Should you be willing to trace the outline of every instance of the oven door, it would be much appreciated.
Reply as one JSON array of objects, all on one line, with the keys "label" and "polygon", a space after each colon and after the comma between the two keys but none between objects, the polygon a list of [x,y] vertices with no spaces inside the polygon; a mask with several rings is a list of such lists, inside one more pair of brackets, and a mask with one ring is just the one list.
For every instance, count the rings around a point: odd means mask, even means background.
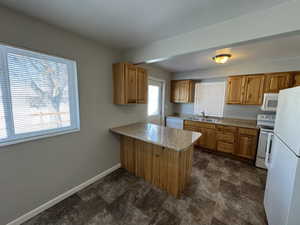
[{"label": "oven door", "polygon": [[265,162],[266,154],[268,146],[268,136],[273,133],[273,131],[266,129],[261,129],[259,139],[258,147],[257,152],[256,161],[255,163],[257,167],[267,169]]}]

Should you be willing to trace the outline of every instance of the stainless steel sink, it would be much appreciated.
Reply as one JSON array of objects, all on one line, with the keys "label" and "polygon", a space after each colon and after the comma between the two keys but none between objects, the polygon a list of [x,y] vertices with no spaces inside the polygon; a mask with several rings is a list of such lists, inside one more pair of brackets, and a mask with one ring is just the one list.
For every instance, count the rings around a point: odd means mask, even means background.
[{"label": "stainless steel sink", "polygon": [[219,121],[219,119],[212,118],[208,118],[193,116],[195,117],[189,117],[188,119],[196,121],[206,122],[215,123]]}]

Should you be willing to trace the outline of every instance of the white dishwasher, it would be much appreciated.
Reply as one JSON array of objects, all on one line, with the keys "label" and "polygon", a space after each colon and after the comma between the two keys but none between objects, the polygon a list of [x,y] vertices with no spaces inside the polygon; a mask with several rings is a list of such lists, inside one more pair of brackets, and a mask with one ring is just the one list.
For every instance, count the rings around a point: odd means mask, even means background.
[{"label": "white dishwasher", "polygon": [[167,117],[166,120],[166,126],[172,128],[183,129],[183,125],[184,121],[182,118],[178,117]]}]

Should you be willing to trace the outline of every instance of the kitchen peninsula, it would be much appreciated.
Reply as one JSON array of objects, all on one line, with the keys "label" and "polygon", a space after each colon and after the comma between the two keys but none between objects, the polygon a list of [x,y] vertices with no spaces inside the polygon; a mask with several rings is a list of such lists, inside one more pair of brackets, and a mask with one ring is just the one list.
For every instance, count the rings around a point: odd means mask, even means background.
[{"label": "kitchen peninsula", "polygon": [[121,166],[137,176],[142,177],[149,182],[158,187],[177,197],[184,189],[190,177],[192,168],[193,144],[200,138],[201,133],[170,128],[148,123],[137,123],[133,124],[115,128],[111,128],[111,132],[121,135],[121,147],[120,151],[121,155]]}]

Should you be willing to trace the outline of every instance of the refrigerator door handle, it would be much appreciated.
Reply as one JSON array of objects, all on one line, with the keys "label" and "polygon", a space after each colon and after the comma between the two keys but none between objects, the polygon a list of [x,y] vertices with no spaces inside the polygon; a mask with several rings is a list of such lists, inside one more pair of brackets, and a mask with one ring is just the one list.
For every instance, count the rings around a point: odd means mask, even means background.
[{"label": "refrigerator door handle", "polygon": [[266,151],[265,164],[268,169],[269,169],[270,164],[269,160],[270,162],[270,157],[271,151],[272,141],[273,133],[268,133],[267,144]]}]

